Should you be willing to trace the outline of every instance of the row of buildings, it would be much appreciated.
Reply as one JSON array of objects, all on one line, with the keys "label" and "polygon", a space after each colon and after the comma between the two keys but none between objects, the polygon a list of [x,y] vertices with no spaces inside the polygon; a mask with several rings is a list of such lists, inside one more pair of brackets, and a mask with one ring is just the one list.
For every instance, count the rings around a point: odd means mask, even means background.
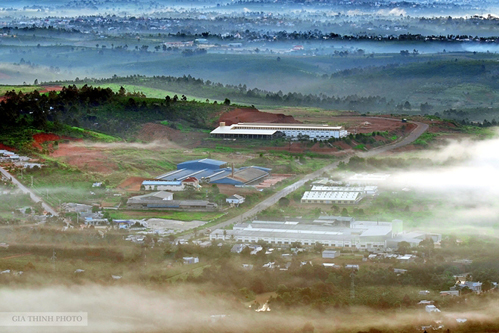
[{"label": "row of buildings", "polygon": [[0,149],[0,163],[10,163],[16,167],[26,169],[30,169],[34,167],[36,167],[41,168],[43,165],[35,160],[34,160],[27,156],[22,156],[17,154],[17,153],[7,150],[2,149],[1,151]]},{"label": "row of buildings", "polygon": [[407,234],[403,234],[403,223],[400,219],[389,222],[371,221],[357,221],[352,217],[330,216],[322,216],[315,220],[277,221],[254,221],[250,223],[244,223],[236,224],[232,230],[217,229],[210,233],[210,240],[232,240],[240,242],[254,242],[263,241],[274,244],[287,244],[298,243],[304,245],[313,245],[317,243],[332,247],[354,248],[371,250],[389,248],[397,248],[400,241],[407,241],[412,245],[417,246],[423,240],[431,236],[435,242],[441,241],[441,235],[418,232],[414,232]]}]

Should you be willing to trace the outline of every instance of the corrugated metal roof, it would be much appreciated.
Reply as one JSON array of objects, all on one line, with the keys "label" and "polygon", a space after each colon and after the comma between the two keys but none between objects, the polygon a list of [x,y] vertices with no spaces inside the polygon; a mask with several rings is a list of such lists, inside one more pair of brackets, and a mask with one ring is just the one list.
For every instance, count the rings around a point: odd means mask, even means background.
[{"label": "corrugated metal roof", "polygon": [[215,168],[219,168],[222,166],[227,164],[227,162],[206,158],[205,159],[193,160],[180,163],[177,165],[177,169],[189,168],[190,169],[196,170],[208,168],[212,169]]},{"label": "corrugated metal roof", "polygon": [[341,126],[330,126],[326,124],[307,124],[285,123],[239,123],[237,124],[231,125],[236,128],[252,127],[259,128],[263,127],[266,128],[291,130],[295,128],[299,130],[314,130],[318,129],[323,130],[325,129],[330,130],[340,130],[344,128]]},{"label": "corrugated metal roof", "polygon": [[249,167],[238,171],[234,173],[234,177],[230,177],[237,180],[241,180],[245,183],[251,182],[266,176],[268,175],[268,172],[261,170],[257,168]]},{"label": "corrugated metal roof", "polygon": [[359,197],[360,193],[361,192],[316,192],[306,191],[303,196],[301,200],[334,200],[355,201]]},{"label": "corrugated metal roof", "polygon": [[278,132],[277,130],[269,130],[257,129],[259,130],[251,129],[244,129],[232,128],[229,126],[221,126],[209,133],[212,134],[229,134],[250,135],[258,135],[271,136]]},{"label": "corrugated metal roof", "polygon": [[142,185],[164,185],[177,186],[181,186],[181,181],[163,181],[160,180],[156,181],[143,181]]}]

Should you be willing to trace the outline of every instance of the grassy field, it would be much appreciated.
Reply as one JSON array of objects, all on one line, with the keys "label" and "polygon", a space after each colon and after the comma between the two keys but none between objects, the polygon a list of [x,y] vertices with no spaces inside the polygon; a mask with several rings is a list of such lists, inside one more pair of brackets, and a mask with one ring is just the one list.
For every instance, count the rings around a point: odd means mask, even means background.
[{"label": "grassy field", "polygon": [[[122,86],[128,94],[129,93],[141,92],[149,98],[155,98],[164,99],[168,94],[172,99],[175,94],[180,98],[183,93],[179,91],[171,91],[153,88],[143,85],[118,84],[110,83],[105,83],[103,84],[99,84],[100,87],[105,88],[111,88],[114,92],[118,92]],[[188,100],[193,100],[201,102],[205,102],[206,98],[194,96],[188,94],[184,94]],[[77,86],[81,87],[84,85],[79,83]],[[217,100],[217,102],[223,102],[223,100]],[[216,100],[211,100],[212,102]]]},{"label": "grassy field", "polygon": [[28,206],[32,206],[35,204],[31,200],[28,195],[20,194],[0,194],[0,214],[5,218],[10,218],[15,217],[13,212],[17,209]]},{"label": "grassy field", "polygon": [[22,91],[24,93],[31,92],[35,90],[39,90],[43,89],[43,87],[34,85],[21,86],[15,85],[0,85],[0,96],[4,96],[6,92],[14,90],[18,92]]}]

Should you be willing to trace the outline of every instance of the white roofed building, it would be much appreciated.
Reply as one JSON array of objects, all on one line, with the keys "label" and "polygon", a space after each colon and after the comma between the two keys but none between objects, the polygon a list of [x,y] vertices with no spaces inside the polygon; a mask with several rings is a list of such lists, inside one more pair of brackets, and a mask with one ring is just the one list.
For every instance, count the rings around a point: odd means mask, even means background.
[{"label": "white roofed building", "polygon": [[307,191],[302,195],[301,203],[307,203],[330,204],[338,204],[353,205],[357,204],[362,200],[364,196],[362,192],[334,192],[312,191]]},{"label": "white roofed building", "polygon": [[254,221],[251,223],[245,223],[237,224],[230,230],[216,229],[210,235],[210,240],[224,240],[233,239],[238,242],[244,242],[242,243],[263,241],[275,244],[291,244],[296,242],[305,245],[312,245],[319,243],[329,247],[353,247],[361,249],[372,249],[385,248],[386,240],[394,236],[394,230],[400,229],[401,221],[388,222],[366,221],[354,221],[352,218],[348,221],[336,216],[321,216],[320,218],[312,221],[301,222],[289,221]]},{"label": "white roofed building", "polygon": [[264,123],[243,123],[233,124],[229,126],[224,123],[226,122],[221,122],[219,127],[218,127],[210,133],[213,137],[226,138],[239,138],[262,139],[272,139],[284,136],[289,137],[293,139],[297,139],[301,136],[308,136],[311,140],[316,139],[320,141],[327,140],[331,138],[339,138],[346,137],[349,133],[341,126],[333,126],[317,124],[294,124]]}]

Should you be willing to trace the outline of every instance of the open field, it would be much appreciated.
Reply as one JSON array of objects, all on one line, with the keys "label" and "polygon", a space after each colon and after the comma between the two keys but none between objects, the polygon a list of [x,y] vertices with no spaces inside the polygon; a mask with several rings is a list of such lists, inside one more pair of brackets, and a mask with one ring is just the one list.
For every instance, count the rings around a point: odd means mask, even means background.
[{"label": "open field", "polygon": [[[200,102],[204,102],[207,98],[193,96],[188,94],[183,94],[181,91],[170,91],[148,87],[143,85],[136,85],[124,84],[122,85],[118,84],[111,83],[107,84],[99,84],[99,87],[112,89],[114,92],[118,92],[122,86],[127,92],[132,94],[137,93],[143,93],[146,97],[150,98],[154,98],[163,99],[168,95],[172,98],[176,95],[180,97],[183,95],[185,95],[188,100],[195,100]],[[84,84],[78,84],[77,87],[82,87]],[[217,100],[217,102],[223,102],[223,100]],[[211,100],[212,103],[216,100]]]}]

